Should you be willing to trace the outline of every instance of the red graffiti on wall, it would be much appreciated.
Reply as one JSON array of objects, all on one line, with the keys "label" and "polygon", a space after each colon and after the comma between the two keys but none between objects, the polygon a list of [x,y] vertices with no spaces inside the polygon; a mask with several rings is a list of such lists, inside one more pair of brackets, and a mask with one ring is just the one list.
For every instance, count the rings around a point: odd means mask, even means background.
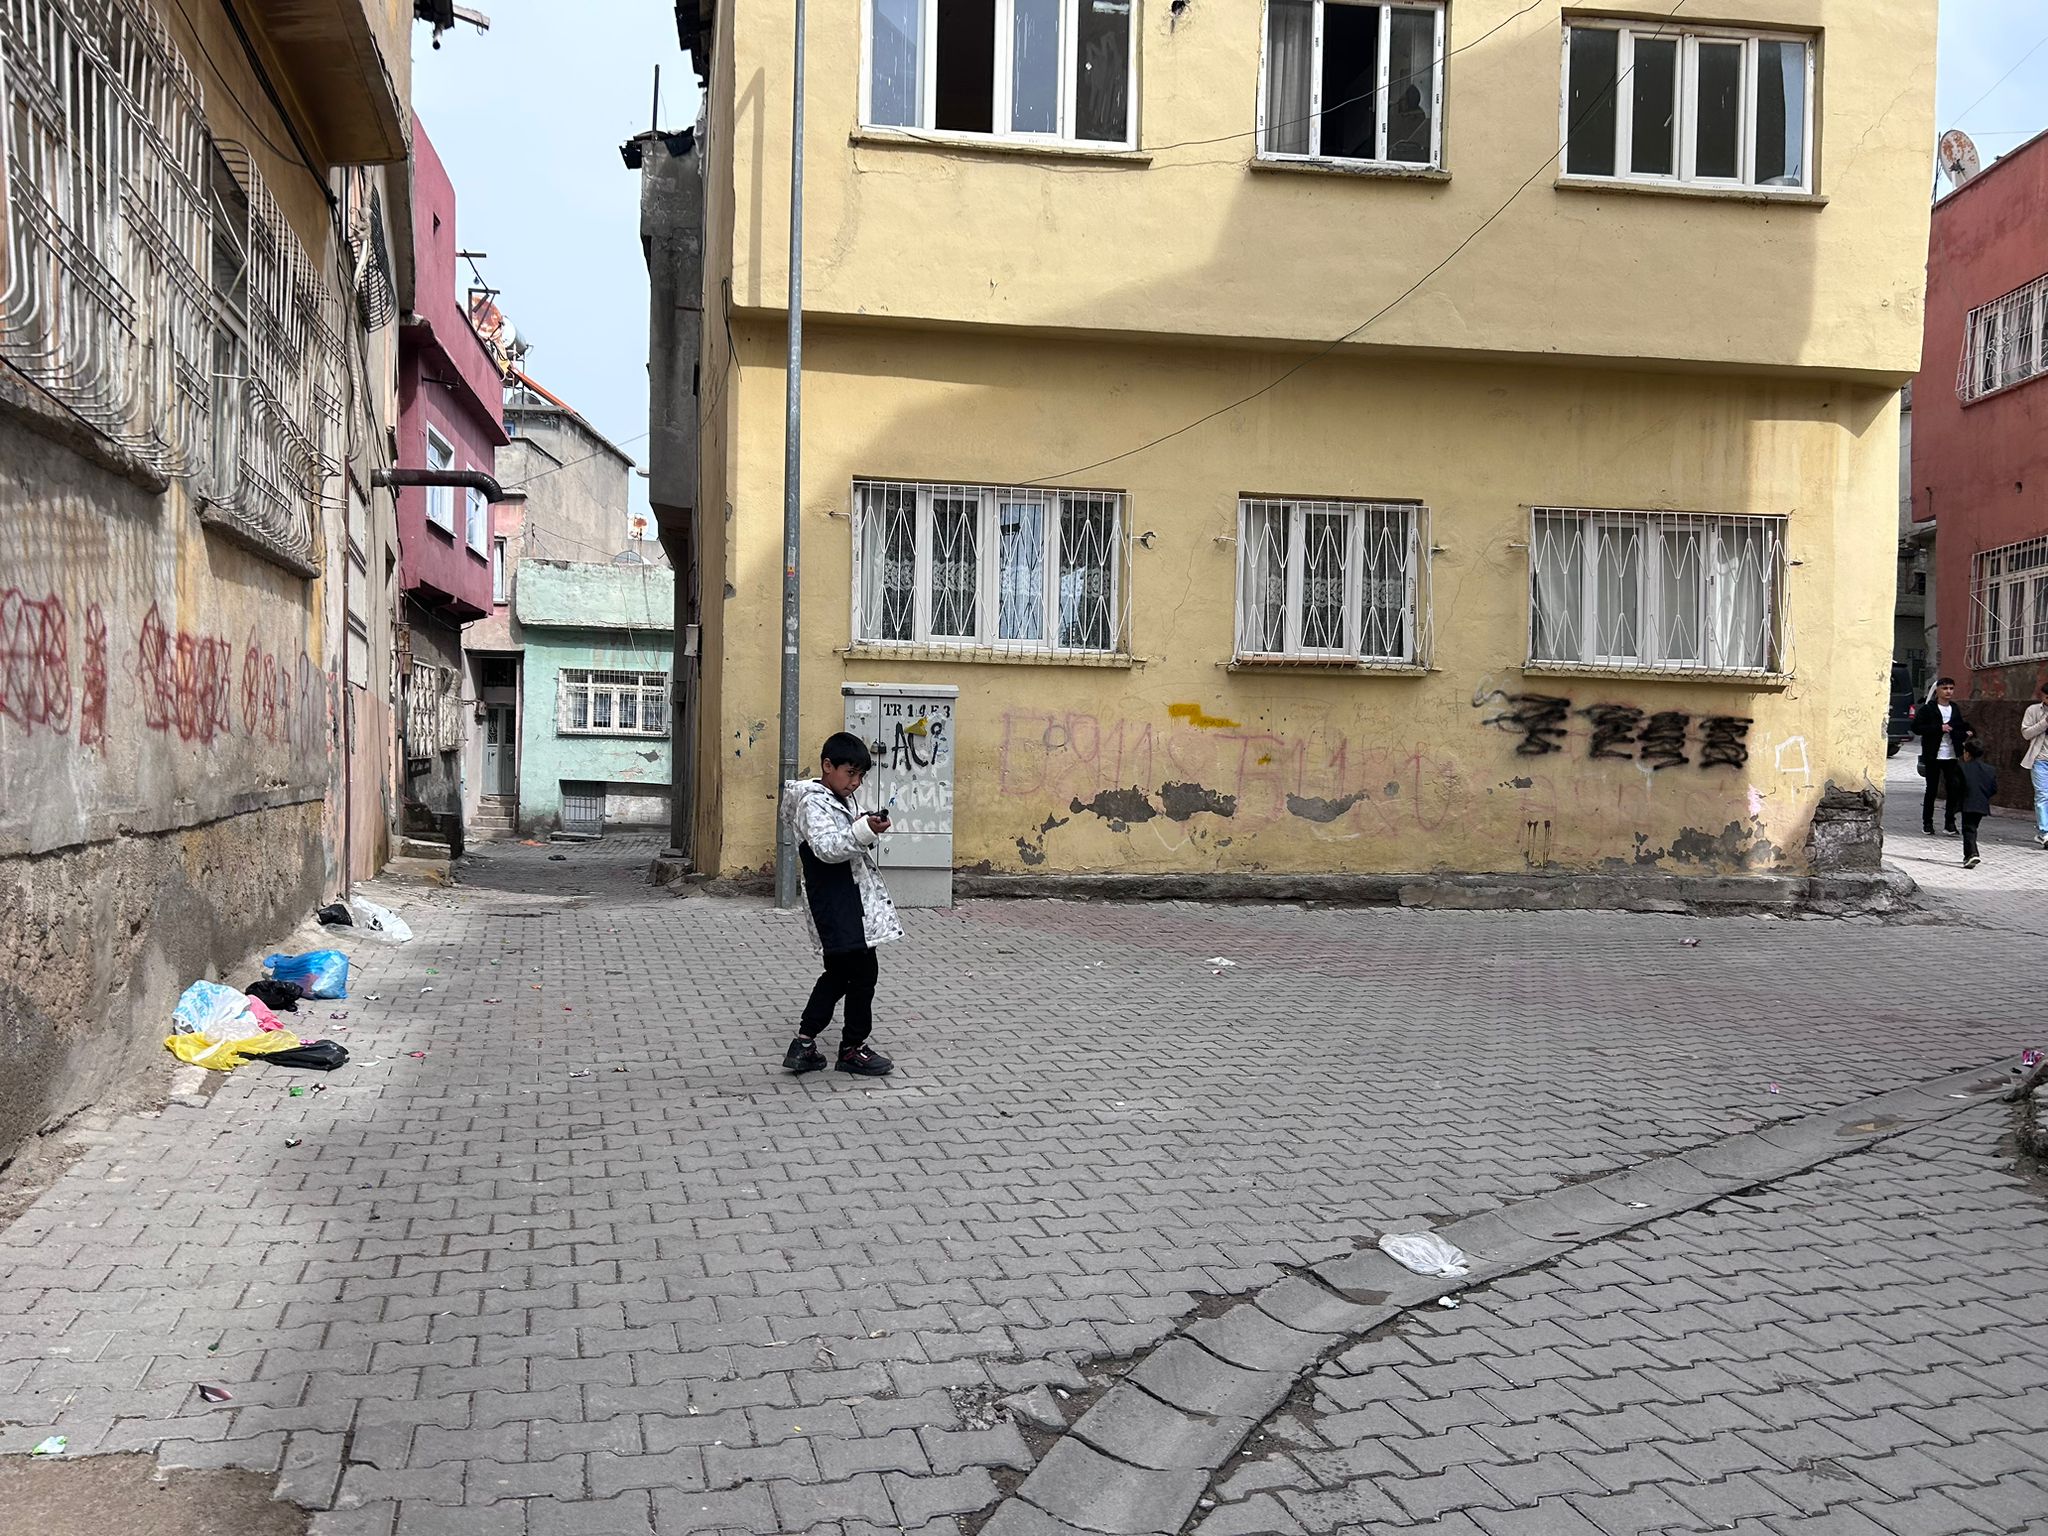
[{"label": "red graffiti on wall", "polygon": [[87,608],[84,627],[85,649],[80,707],[79,739],[82,746],[102,749],[106,743],[107,667],[108,632],[103,609],[95,602]]},{"label": "red graffiti on wall", "polygon": [[37,601],[14,587],[0,592],[0,716],[7,716],[32,730],[39,725],[60,731],[68,728],[72,698],[68,648],[68,626],[65,608],[54,592]]},{"label": "red graffiti on wall", "polygon": [[138,679],[146,727],[159,732],[175,731],[182,740],[209,742],[233,729],[230,695],[233,663],[230,641],[181,631],[173,635],[163,623],[157,605],[152,605],[143,623],[138,649]]}]

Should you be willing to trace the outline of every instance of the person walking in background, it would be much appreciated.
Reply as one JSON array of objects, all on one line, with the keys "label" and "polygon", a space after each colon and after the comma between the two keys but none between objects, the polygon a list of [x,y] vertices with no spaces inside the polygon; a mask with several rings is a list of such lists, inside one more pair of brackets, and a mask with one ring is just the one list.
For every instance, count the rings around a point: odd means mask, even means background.
[{"label": "person walking in background", "polygon": [[2035,698],[2022,717],[2021,732],[2026,744],[2020,764],[2028,770],[2032,781],[2037,840],[2041,848],[2048,849],[2048,677],[2036,683]]},{"label": "person walking in background", "polygon": [[1919,773],[1926,781],[1922,819],[1924,833],[1934,835],[1933,813],[1937,794],[1944,799],[1943,831],[1954,836],[1963,793],[1959,747],[1971,730],[1954,703],[1955,683],[1952,677],[1940,677],[1928,701],[1914,713],[1913,728],[1920,741]]},{"label": "person walking in background", "polygon": [[1974,868],[1980,863],[1978,833],[1981,822],[1989,813],[1997,787],[1997,775],[1994,767],[1984,756],[1982,743],[1971,735],[1961,742],[1959,771],[1963,782],[1962,813],[1963,862],[1965,868]]}]

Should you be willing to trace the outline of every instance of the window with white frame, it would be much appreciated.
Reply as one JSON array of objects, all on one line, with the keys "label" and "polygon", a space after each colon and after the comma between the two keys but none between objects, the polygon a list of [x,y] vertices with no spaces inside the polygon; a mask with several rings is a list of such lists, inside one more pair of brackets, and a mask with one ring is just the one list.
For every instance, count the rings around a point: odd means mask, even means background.
[{"label": "window with white frame", "polygon": [[[426,490],[426,514],[428,522],[454,535],[453,488],[445,486],[428,486]],[[441,471],[451,470],[455,464],[453,446],[430,424],[426,429],[426,468]]]},{"label": "window with white frame", "polygon": [[2048,373],[2048,275],[1996,300],[1971,310],[1967,318],[1964,352],[1958,380],[1958,395],[1967,402]]},{"label": "window with white frame", "polygon": [[509,576],[507,564],[507,539],[503,537],[494,537],[491,546],[491,562],[493,597],[494,605],[505,605],[509,600]]},{"label": "window with white frame", "polygon": [[863,124],[991,137],[1129,149],[1135,145],[1135,41],[1137,0],[865,0]]},{"label": "window with white frame", "polygon": [[1571,22],[1565,29],[1565,76],[1562,126],[1565,175],[1683,185],[1734,186],[1786,192],[1811,191],[1815,49],[1810,37],[1627,22]]},{"label": "window with white frame", "polygon": [[489,503],[482,490],[472,487],[465,489],[466,541],[471,549],[480,556],[487,556],[490,546],[490,524]]},{"label": "window with white frame", "polygon": [[1445,7],[1434,0],[1405,4],[1362,3],[1358,0],[1267,0],[1264,66],[1260,94],[1260,154],[1269,159],[1305,158],[1412,167],[1441,167]]},{"label": "window with white frame", "polygon": [[1530,664],[1628,670],[1781,673],[1785,671],[1784,572],[1785,519],[1766,516],[1728,516],[1538,508],[1531,517]]},{"label": "window with white frame", "polygon": [[919,644],[1049,653],[1121,653],[1127,648],[1123,584],[1123,497],[1115,492],[860,480],[855,486],[855,641],[864,644]]},{"label": "window with white frame", "polygon": [[1983,667],[2048,658],[2048,537],[2039,537],[1975,555],[1972,568],[1972,615],[1969,650],[1970,666]]},{"label": "window with white frame", "polygon": [[1236,654],[1239,660],[1297,660],[1414,665],[1422,660],[1418,638],[1422,537],[1425,509],[1416,503],[1246,498],[1240,500]]},{"label": "window with white frame", "polygon": [[558,676],[558,734],[665,737],[669,734],[668,675],[665,671],[563,669]]}]

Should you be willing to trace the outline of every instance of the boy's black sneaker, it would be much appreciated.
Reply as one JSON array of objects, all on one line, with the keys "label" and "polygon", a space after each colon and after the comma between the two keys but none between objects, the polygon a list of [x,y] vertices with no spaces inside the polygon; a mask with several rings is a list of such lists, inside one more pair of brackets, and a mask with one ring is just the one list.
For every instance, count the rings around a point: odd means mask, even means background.
[{"label": "boy's black sneaker", "polygon": [[826,1065],[826,1059],[812,1040],[799,1036],[790,1044],[783,1061],[784,1068],[793,1073],[800,1074],[823,1069]]},{"label": "boy's black sneaker", "polygon": [[836,1070],[852,1074],[876,1077],[886,1076],[893,1071],[893,1061],[863,1046],[851,1052],[842,1052],[838,1058]]}]

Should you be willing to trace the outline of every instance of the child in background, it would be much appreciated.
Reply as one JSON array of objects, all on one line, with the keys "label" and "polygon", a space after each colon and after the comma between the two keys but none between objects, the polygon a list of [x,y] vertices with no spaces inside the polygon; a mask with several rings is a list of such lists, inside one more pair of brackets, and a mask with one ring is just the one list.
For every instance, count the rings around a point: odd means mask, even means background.
[{"label": "child in background", "polygon": [[1975,868],[1980,862],[1977,834],[1981,823],[1990,810],[1997,787],[1996,770],[1985,757],[1981,742],[1974,736],[1965,737],[1960,749],[1963,790],[1962,811],[1963,862],[1965,868]]}]

